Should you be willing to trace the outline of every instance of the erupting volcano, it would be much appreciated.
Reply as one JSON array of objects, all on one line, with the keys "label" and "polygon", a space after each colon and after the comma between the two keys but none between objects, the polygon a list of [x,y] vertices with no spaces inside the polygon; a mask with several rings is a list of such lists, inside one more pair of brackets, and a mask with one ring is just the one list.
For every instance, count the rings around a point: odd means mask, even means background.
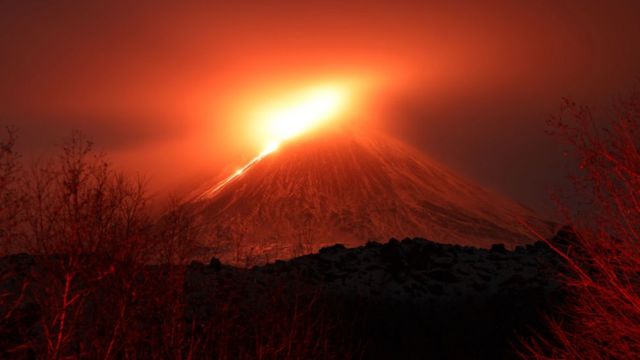
[{"label": "erupting volcano", "polygon": [[392,138],[376,133],[365,133],[334,127],[302,136],[282,143],[276,151],[261,155],[240,171],[220,184],[211,185],[190,200],[209,239],[205,245],[226,261],[265,261],[308,253],[336,243],[355,246],[371,241],[385,241],[390,238],[423,237],[439,242],[487,247],[495,243],[504,243],[511,246],[532,241],[526,223],[548,234],[551,226],[528,209],[466,180],[412,148]]},{"label": "erupting volcano", "polygon": [[0,305],[0,359],[8,359],[460,359],[640,359],[640,9],[640,0],[602,1],[291,1],[25,1],[0,1]]}]

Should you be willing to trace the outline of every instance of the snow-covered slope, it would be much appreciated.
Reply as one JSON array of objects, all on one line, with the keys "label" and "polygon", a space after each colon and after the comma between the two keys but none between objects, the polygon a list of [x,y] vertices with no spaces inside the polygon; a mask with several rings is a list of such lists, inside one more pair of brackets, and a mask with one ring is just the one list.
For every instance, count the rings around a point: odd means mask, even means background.
[{"label": "snow-covered slope", "polygon": [[370,241],[383,241],[389,238],[426,237],[439,242],[487,247],[494,243],[504,243],[511,246],[532,241],[531,237],[522,222],[527,222],[549,234],[550,226],[528,209],[460,177],[413,149],[394,139],[381,135],[355,133],[344,130],[333,130],[301,138],[283,145],[278,150],[259,160],[223,187],[216,190],[217,184],[211,184],[200,192],[191,202],[208,237],[206,246],[217,250],[217,255],[227,261],[236,262],[248,257],[259,262],[309,253],[337,242],[350,246],[358,246]]}]

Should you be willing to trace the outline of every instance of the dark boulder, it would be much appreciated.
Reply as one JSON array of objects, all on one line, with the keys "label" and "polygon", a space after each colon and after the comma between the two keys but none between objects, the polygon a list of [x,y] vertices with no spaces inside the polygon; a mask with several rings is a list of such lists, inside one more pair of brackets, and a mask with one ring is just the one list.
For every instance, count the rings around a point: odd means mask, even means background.
[{"label": "dark boulder", "polygon": [[215,257],[212,257],[208,265],[208,268],[213,270],[216,271],[220,271],[222,267],[222,265],[219,259]]}]

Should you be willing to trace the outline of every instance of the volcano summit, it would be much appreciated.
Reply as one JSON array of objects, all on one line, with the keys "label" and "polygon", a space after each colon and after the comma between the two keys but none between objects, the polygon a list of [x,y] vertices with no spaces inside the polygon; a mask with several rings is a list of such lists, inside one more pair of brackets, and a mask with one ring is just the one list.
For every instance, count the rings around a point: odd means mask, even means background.
[{"label": "volcano summit", "polygon": [[224,184],[209,184],[189,201],[208,239],[204,245],[208,252],[230,262],[253,261],[261,262],[305,254],[336,243],[357,247],[369,241],[385,241],[391,238],[422,237],[443,243],[488,247],[495,243],[503,243],[510,247],[533,240],[524,222],[548,235],[553,227],[528,209],[455,174],[418,151],[392,138],[379,134],[364,134],[341,130],[327,130],[284,143],[278,150],[258,159]]}]

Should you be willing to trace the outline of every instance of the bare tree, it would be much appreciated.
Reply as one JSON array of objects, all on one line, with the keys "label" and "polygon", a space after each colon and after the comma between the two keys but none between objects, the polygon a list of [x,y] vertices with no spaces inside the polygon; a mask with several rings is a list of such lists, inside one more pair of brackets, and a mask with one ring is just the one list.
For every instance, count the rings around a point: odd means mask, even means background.
[{"label": "bare tree", "polygon": [[550,321],[551,338],[538,339],[529,344],[527,356],[543,359],[569,358],[576,359],[607,359],[640,358],[640,95],[636,94],[623,102],[612,118],[597,119],[589,108],[566,101],[561,113],[552,120],[552,126],[578,161],[578,172],[571,177],[575,192],[571,207],[565,203],[560,207],[574,233],[563,245],[549,243],[566,261],[572,273],[566,279],[570,295],[562,318]]},{"label": "bare tree", "polygon": [[18,230],[20,218],[20,211],[22,207],[22,203],[19,188],[19,176],[21,169],[18,153],[15,150],[16,130],[12,128],[6,128],[6,140],[0,141],[0,256],[15,251],[19,244],[19,234]]},{"label": "bare tree", "polygon": [[[21,193],[24,200],[24,216],[18,219],[18,227],[25,237],[30,255],[20,255],[16,258],[0,258],[0,357],[34,357],[48,359],[73,358],[168,358],[173,359],[224,358],[339,358],[343,353],[330,347],[331,321],[327,319],[318,294],[289,288],[288,280],[277,286],[265,288],[253,298],[247,298],[247,289],[232,278],[210,276],[221,271],[220,266],[206,266],[200,263],[185,265],[192,257],[201,233],[191,209],[173,200],[159,218],[151,217],[143,182],[115,172],[104,156],[93,152],[92,144],[75,132],[64,145],[58,157],[42,160],[26,172]],[[200,273],[199,281],[212,280],[206,294],[189,294],[189,271]],[[189,312],[190,295],[211,305],[206,311],[211,317]],[[16,334],[17,324],[29,325]],[[21,311],[29,316],[23,318],[16,316]],[[18,275],[20,266],[27,269]]]},{"label": "bare tree", "polygon": [[[184,303],[184,266],[174,266],[185,262],[196,232],[188,213],[174,206],[159,222],[151,218],[143,182],[114,171],[104,156],[93,151],[92,144],[75,132],[65,143],[59,156],[43,160],[27,171],[21,198],[25,204],[23,222],[19,224],[28,243],[26,248],[37,257],[36,265],[23,283],[29,287],[29,300],[22,296],[8,296],[1,299],[12,299],[12,303],[0,303],[0,317],[10,319],[12,306],[28,300],[39,309],[39,325],[41,335],[29,339],[22,347],[27,347],[46,358],[93,356],[103,358],[121,357],[125,354],[148,354],[160,348],[180,355],[186,332],[183,319]],[[9,181],[17,169],[12,156],[13,136],[3,147],[2,163],[3,167],[2,193],[12,197],[14,189]],[[3,241],[11,228],[3,223]],[[3,272],[3,276],[15,277],[15,273]],[[153,329],[157,330],[154,336],[148,336]],[[2,213],[2,217],[15,221]]]},{"label": "bare tree", "polygon": [[[20,229],[21,212],[23,203],[19,186],[21,169],[19,156],[15,150],[16,132],[15,128],[6,128],[6,138],[0,142],[0,257],[19,251],[22,240]],[[3,258],[0,265],[0,346],[8,354],[14,352],[25,346],[24,331],[16,327],[16,319],[21,317],[21,307],[25,301],[28,283],[18,270],[21,265],[22,258],[15,257],[11,259]]]}]

